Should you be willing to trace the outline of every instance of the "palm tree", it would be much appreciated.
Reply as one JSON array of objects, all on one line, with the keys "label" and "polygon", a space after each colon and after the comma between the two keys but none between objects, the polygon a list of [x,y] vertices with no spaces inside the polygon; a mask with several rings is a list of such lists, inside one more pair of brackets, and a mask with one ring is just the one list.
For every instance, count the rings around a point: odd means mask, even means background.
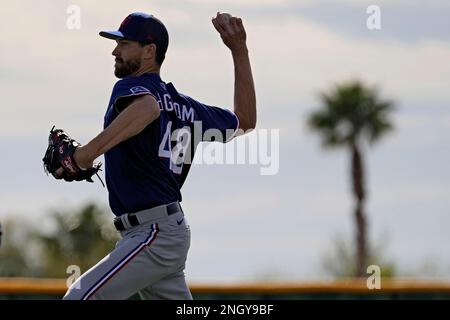
[{"label": "palm tree", "polygon": [[320,94],[321,104],[321,109],[311,113],[308,119],[308,124],[310,128],[322,135],[323,146],[327,148],[342,147],[348,148],[351,155],[351,173],[355,202],[354,215],[356,231],[356,255],[356,277],[364,277],[368,254],[367,233],[367,226],[364,208],[366,194],[364,170],[362,151],[362,147],[367,141],[370,145],[376,142],[393,128],[389,118],[389,113],[393,108],[393,102],[380,98],[376,89],[364,86],[360,81],[354,81],[338,85],[329,92]]}]

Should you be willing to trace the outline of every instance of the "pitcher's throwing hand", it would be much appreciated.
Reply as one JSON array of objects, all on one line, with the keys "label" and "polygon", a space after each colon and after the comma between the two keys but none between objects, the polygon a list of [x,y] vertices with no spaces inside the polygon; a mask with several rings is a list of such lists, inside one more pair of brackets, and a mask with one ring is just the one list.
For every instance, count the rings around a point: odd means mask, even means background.
[{"label": "pitcher's throwing hand", "polygon": [[212,22],[215,28],[219,33],[225,45],[232,51],[242,50],[246,50],[246,32],[242,22],[242,19],[238,17],[234,17],[228,13],[217,12],[216,17],[212,18]]}]

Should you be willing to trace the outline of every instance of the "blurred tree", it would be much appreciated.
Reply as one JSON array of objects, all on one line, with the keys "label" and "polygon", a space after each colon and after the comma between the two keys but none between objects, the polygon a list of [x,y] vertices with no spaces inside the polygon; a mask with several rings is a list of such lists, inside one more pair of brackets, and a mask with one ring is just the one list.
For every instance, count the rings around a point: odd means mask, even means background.
[{"label": "blurred tree", "polygon": [[17,218],[13,219],[5,219],[2,223],[2,229],[3,233],[2,238],[2,245],[0,248],[0,277],[36,276],[36,271],[37,265],[33,264],[33,260],[31,259],[30,254],[32,251],[32,243],[29,236],[31,228],[23,219]]},{"label": "blurred tree", "polygon": [[7,277],[21,277],[25,276],[38,277],[67,277],[67,267],[71,265],[77,265],[83,273],[96,263],[112,250],[119,236],[112,223],[112,215],[94,204],[90,203],[72,212],[56,212],[51,215],[49,221],[53,226],[52,230],[41,230],[41,226],[31,225],[19,218],[9,219],[2,222],[3,228],[2,245],[0,249],[0,276]]},{"label": "blurred tree", "polygon": [[119,237],[113,226],[111,221],[112,217],[104,211],[94,204],[87,204],[80,209],[72,213],[66,212],[56,212],[52,216],[55,227],[52,233],[36,232],[32,236],[40,246],[41,258],[42,265],[41,266],[40,275],[46,277],[67,277],[66,273],[68,265],[78,265],[83,273],[96,263],[113,249],[115,242]]},{"label": "blurred tree", "polygon": [[367,142],[372,144],[378,141],[393,128],[388,116],[393,107],[393,102],[386,100],[381,100],[376,89],[367,87],[359,81],[354,81],[338,85],[329,92],[320,94],[321,104],[321,109],[311,113],[308,119],[309,127],[319,133],[322,137],[323,146],[327,148],[343,147],[348,149],[351,155],[351,174],[355,203],[354,215],[356,230],[356,261],[355,276],[361,277],[365,275],[368,255],[367,234],[367,225],[364,207],[366,195],[365,180],[362,151],[362,146]]},{"label": "blurred tree", "polygon": [[[326,273],[334,278],[348,278],[353,277],[356,273],[356,266],[354,256],[354,250],[352,250],[351,241],[346,240],[343,236],[338,234],[333,239],[332,244],[329,249],[322,258],[322,268]],[[368,252],[367,263],[365,274],[367,277],[367,266],[372,265],[376,265],[380,267],[382,278],[392,278],[396,275],[398,271],[393,261],[387,258],[386,257],[387,237],[383,236],[375,245],[368,244],[369,248]]]}]

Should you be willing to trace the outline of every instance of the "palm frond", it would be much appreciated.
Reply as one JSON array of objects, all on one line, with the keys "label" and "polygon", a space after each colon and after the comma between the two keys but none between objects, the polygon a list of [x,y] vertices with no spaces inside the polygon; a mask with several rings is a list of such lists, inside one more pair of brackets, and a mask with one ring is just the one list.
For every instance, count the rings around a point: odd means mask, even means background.
[{"label": "palm frond", "polygon": [[361,82],[356,81],[348,83],[341,84],[326,92],[319,93],[319,99],[321,104],[319,109],[311,113],[307,121],[309,128],[321,134],[323,145],[327,147],[331,147],[354,143],[355,141],[366,140],[371,144],[376,142],[387,133],[393,129],[393,125],[389,119],[389,115],[394,106],[393,102],[381,99],[376,88],[368,87]]}]

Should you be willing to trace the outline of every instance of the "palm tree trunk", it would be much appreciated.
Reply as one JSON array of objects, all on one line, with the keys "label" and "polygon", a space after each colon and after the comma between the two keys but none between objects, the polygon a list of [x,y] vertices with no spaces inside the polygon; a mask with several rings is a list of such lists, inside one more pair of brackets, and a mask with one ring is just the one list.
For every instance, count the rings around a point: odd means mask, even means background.
[{"label": "palm tree trunk", "polygon": [[361,154],[357,145],[353,143],[352,148],[352,174],[353,190],[356,202],[354,213],[355,215],[356,239],[356,277],[364,277],[366,273],[367,261],[367,245],[366,222],[364,211],[365,194],[364,181],[364,174]]}]

